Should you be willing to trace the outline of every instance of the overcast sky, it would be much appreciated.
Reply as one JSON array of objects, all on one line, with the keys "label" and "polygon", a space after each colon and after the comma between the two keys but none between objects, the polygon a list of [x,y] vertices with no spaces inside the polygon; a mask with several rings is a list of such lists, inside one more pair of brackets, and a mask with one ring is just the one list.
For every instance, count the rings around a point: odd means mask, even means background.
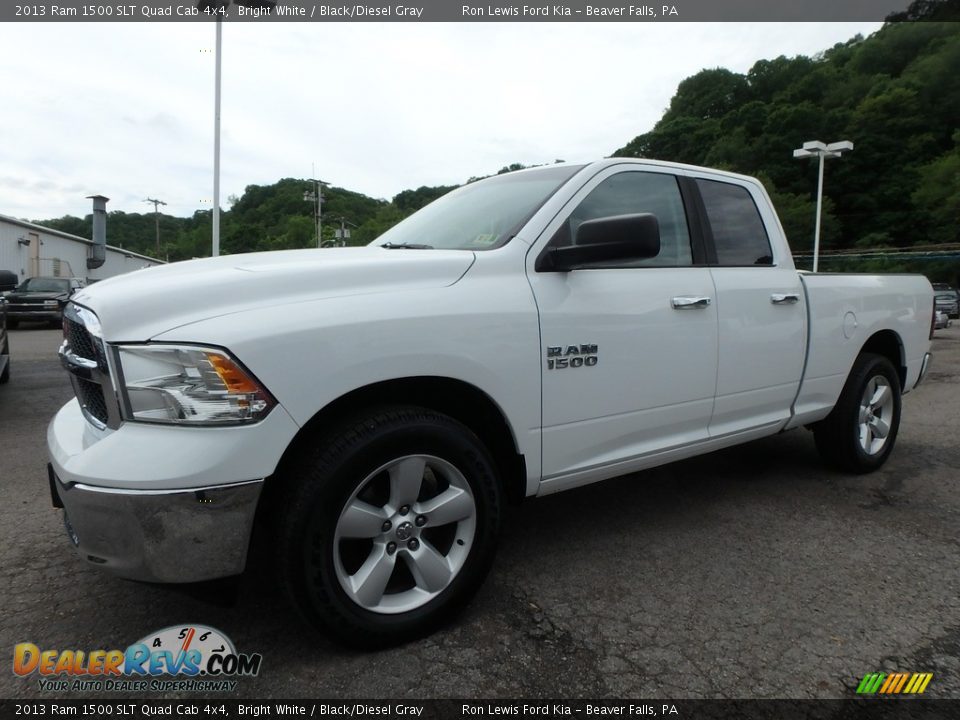
[{"label": "overcast sky", "polygon": [[[656,123],[682,79],[704,68],[723,67],[743,73],[758,59],[819,52],[858,33],[873,33],[881,23],[741,24],[554,23],[428,24],[271,23],[266,25],[228,24],[224,25],[221,206],[249,184],[270,184],[284,177],[310,178],[312,162],[321,180],[387,200],[401,190],[425,185],[456,184],[514,162],[529,164],[605,157]],[[87,195],[99,193],[111,198],[108,210],[147,212],[146,196],[167,201],[166,213],[184,216],[212,207],[214,32],[212,24],[0,24],[0,76],[4,84],[0,113],[0,213],[33,220],[90,213]]]}]

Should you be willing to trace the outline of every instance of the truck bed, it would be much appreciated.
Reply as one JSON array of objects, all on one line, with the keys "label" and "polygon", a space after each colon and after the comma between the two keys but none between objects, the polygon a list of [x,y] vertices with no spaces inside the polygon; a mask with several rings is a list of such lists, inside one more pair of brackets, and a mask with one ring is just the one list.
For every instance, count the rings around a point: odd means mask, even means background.
[{"label": "truck bed", "polygon": [[871,338],[876,342],[895,342],[899,347],[901,362],[901,381],[904,394],[912,389],[918,380],[928,338],[931,313],[929,281],[923,276],[912,274],[800,273],[807,301],[809,338],[802,382],[794,406],[794,416],[786,427],[795,427],[820,420],[828,414],[837,400],[855,357]]}]

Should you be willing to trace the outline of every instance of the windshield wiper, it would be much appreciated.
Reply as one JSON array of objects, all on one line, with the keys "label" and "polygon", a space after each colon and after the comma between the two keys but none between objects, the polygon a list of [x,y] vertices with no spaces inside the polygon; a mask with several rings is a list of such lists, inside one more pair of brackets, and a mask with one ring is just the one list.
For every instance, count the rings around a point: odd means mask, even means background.
[{"label": "windshield wiper", "polygon": [[432,245],[425,244],[405,243],[394,243],[388,242],[381,245],[380,247],[391,249],[433,249]]}]

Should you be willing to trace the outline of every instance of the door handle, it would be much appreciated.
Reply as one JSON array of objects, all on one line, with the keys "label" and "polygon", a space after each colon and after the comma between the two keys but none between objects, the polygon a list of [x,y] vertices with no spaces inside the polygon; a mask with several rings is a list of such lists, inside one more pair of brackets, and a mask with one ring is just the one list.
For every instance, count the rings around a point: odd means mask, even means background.
[{"label": "door handle", "polygon": [[680,296],[678,297],[673,297],[671,301],[672,308],[680,310],[687,309],[703,309],[708,307],[711,303],[711,298],[702,296]]},{"label": "door handle", "polygon": [[795,293],[773,293],[771,296],[771,303],[776,305],[795,304],[799,302],[799,295]]}]

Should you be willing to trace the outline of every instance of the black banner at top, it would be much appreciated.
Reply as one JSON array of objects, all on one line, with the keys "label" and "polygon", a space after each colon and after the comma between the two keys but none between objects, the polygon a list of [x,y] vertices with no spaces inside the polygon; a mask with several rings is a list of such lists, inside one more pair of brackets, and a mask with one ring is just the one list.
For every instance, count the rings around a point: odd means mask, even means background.
[{"label": "black banner at top", "polygon": [[[315,2],[308,0],[189,0],[182,2],[151,0],[136,2],[107,2],[95,0],[17,0],[0,4],[0,21],[57,22],[204,22],[218,19],[229,22],[616,22],[736,22],[759,21],[799,22],[882,21],[893,15],[912,20],[909,0],[638,0],[634,2],[584,2],[577,0],[555,3],[539,2],[521,3],[504,0],[489,2],[450,0],[408,0],[404,2],[384,2],[380,0]],[[922,0],[913,7],[936,5]],[[955,4],[955,0],[943,0],[944,8]]]}]

